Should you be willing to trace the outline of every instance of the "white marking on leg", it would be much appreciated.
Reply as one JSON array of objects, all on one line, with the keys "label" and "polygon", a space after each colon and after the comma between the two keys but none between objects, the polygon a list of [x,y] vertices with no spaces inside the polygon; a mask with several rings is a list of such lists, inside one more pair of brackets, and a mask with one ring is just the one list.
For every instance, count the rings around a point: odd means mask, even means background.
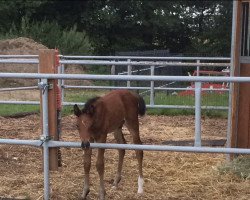
[{"label": "white marking on leg", "polygon": [[141,194],[143,193],[143,186],[144,182],[143,178],[139,176],[138,179],[138,193]]}]

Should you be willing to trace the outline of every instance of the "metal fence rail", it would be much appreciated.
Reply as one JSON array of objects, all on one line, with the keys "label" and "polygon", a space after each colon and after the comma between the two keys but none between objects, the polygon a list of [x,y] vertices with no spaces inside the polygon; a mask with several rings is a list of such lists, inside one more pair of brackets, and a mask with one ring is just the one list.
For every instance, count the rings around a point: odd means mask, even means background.
[{"label": "metal fence rail", "polygon": [[[157,145],[145,145],[125,144],[103,143],[90,143],[90,148],[116,149],[135,150],[157,151],[164,151],[179,152],[200,153],[212,153],[233,154],[250,154],[250,149],[242,148],[235,148],[213,147],[193,147],[179,146]],[[19,145],[31,146],[36,147],[40,147],[44,144],[42,140],[29,140],[7,139],[0,139],[0,144]],[[62,147],[81,148],[81,143],[79,142],[56,141],[55,141],[51,141],[53,140],[47,142],[49,148],[56,147]]]},{"label": "metal fence rail", "polygon": [[[159,68],[157,67],[166,68],[174,66],[178,69],[182,67],[196,67],[198,72],[201,67],[230,67],[230,58],[226,57],[154,57],[132,56],[68,56],[60,55],[60,64],[59,73],[64,75],[65,71],[65,65],[83,65],[100,65],[104,67],[108,67],[112,66],[113,69],[116,65],[118,68],[122,67],[127,66],[127,72],[119,73],[121,74],[132,75],[133,72],[138,73],[137,71],[151,71],[150,76],[155,75],[155,70],[152,70],[152,68],[157,69]],[[64,99],[65,94],[65,90],[70,89],[99,89],[103,90],[108,89],[120,89],[120,88],[132,90],[143,90],[142,94],[150,93],[150,106],[152,107],[154,104],[154,93],[157,91],[164,91],[169,92],[174,91],[183,91],[194,90],[193,88],[189,89],[184,87],[175,86],[169,87],[168,84],[163,84],[159,82],[156,84],[151,80],[151,86],[147,86],[144,82],[141,82],[141,85],[137,85],[138,81],[135,86],[131,84],[131,80],[127,80],[127,88],[122,85],[110,86],[90,86],[68,85],[65,84],[64,79],[61,80],[59,80],[59,85],[61,88],[62,93],[61,98],[63,105],[70,105],[75,102],[65,102]],[[38,55],[0,55],[0,63],[11,64],[39,64]],[[4,88],[0,89],[0,92],[9,91],[32,89],[38,88],[36,86],[30,86],[32,87],[8,88]],[[224,88],[218,89],[212,88],[206,89],[202,88],[202,91],[221,91],[226,92],[229,90]],[[8,104],[23,104],[23,101],[0,101],[1,104],[5,103]],[[176,105],[173,107],[171,104],[168,108],[179,108],[183,108],[183,106]],[[216,109],[216,106],[207,106],[206,109]],[[132,71],[132,66],[137,67],[141,68]],[[35,101],[27,101],[27,105],[29,102],[33,105]],[[144,69],[145,66],[149,66],[150,68]],[[165,108],[167,107],[162,106],[161,108]],[[35,104],[39,104],[37,102]],[[187,107],[191,108],[190,106]]]},{"label": "metal fence rail", "polygon": [[124,81],[128,80],[133,81],[170,81],[191,82],[242,82],[248,82],[250,81],[250,77],[214,77],[186,76],[150,76],[128,75],[119,75],[121,76],[113,75],[102,75],[80,74],[47,74],[27,73],[0,73],[0,78],[16,78],[37,79],[61,79],[72,80],[76,79],[81,80],[113,80]]},{"label": "metal fence rail", "polygon": [[[149,66],[153,65],[156,66],[162,66],[160,65],[169,66],[197,66],[196,62],[190,63],[162,61],[117,61],[97,60],[62,60],[61,59],[60,64],[67,64],[86,65],[117,65],[115,66],[122,65],[145,66],[145,65]],[[0,63],[5,64],[37,64],[39,63],[38,59],[0,59]],[[230,66],[230,63],[199,63],[198,65],[201,66],[209,66],[226,67]]]},{"label": "metal fence rail", "polygon": [[[175,57],[159,57],[133,56],[83,56],[65,55],[59,55],[61,59],[94,59],[113,60],[117,60],[121,59],[128,60],[126,59],[137,60],[207,60],[226,61],[230,61],[230,57],[185,57],[181,56]],[[0,59],[7,58],[37,58],[38,60],[38,55],[0,55]]]}]

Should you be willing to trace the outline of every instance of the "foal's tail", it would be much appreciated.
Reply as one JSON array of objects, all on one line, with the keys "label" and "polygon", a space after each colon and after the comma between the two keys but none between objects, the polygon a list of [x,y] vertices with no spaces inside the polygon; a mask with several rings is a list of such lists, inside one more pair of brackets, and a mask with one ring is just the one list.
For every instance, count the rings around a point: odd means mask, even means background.
[{"label": "foal's tail", "polygon": [[138,96],[138,114],[141,116],[145,115],[146,111],[146,105],[144,100],[139,94]]}]

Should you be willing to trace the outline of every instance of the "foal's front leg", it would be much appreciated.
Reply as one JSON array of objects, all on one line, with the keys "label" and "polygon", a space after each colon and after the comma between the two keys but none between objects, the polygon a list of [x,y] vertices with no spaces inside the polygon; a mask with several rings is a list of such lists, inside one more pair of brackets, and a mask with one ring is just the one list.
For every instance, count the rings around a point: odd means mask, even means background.
[{"label": "foal's front leg", "polygon": [[84,170],[85,174],[84,181],[84,187],[82,195],[82,199],[86,199],[87,196],[90,190],[89,189],[89,174],[91,166],[91,159],[92,149],[90,148],[84,150]]},{"label": "foal's front leg", "polygon": [[[98,172],[100,181],[99,186],[99,199],[101,200],[105,200],[105,194],[104,177],[104,157],[105,149],[98,149],[98,152],[96,164],[96,168]],[[98,142],[102,143],[106,143],[106,136],[97,141]]]}]

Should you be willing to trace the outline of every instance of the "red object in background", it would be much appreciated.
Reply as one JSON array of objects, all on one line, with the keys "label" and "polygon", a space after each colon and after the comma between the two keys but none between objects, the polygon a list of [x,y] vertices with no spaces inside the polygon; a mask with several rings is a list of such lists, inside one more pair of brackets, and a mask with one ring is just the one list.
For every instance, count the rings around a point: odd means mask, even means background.
[{"label": "red object in background", "polygon": [[60,63],[59,50],[57,49],[55,49],[55,66],[58,67],[59,67]]},{"label": "red object in background", "polygon": [[[62,107],[61,96],[61,89],[57,84],[56,89],[56,96],[57,106],[57,110],[61,111]],[[55,49],[55,67],[60,67],[60,61],[59,50],[57,49]],[[58,71],[57,69],[56,71]]]},{"label": "red object in background", "polygon": [[56,103],[57,107],[57,110],[61,111],[62,109],[61,93],[61,88],[57,85],[56,90],[56,99],[57,105]]},{"label": "red object in background", "polygon": [[[224,83],[215,83],[203,82],[202,85],[202,89],[212,89],[210,90],[208,90],[202,91],[202,94],[206,94],[210,92],[213,92],[218,94],[222,94],[226,92],[227,91],[217,90],[211,91],[213,89],[226,89],[228,88],[228,84],[223,82]],[[229,70],[225,69],[227,70],[217,71],[212,71],[200,70],[199,72],[199,76],[205,75],[206,76],[229,76]],[[195,94],[195,90],[194,92],[195,86],[194,82],[193,84],[192,82],[191,85],[186,88],[190,88],[192,90],[186,90],[181,92],[180,91],[178,95],[183,96],[189,95],[194,96]],[[197,76],[198,71],[194,71],[193,75],[191,76]]]}]

